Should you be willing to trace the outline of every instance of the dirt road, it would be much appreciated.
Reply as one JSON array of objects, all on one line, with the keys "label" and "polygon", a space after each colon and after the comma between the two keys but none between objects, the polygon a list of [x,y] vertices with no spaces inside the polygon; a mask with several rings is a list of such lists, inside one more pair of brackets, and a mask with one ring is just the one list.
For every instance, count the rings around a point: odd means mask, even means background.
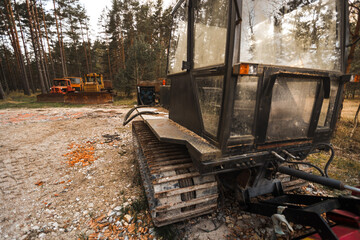
[{"label": "dirt road", "polygon": [[[35,238],[58,239],[75,239],[79,237],[89,235],[91,231],[87,223],[91,217],[100,216],[128,199],[134,199],[139,195],[140,189],[138,185],[133,184],[134,166],[131,151],[131,132],[129,126],[123,127],[122,122],[123,115],[128,109],[112,106],[98,108],[71,108],[0,110],[0,239],[30,239]],[[70,166],[68,161],[71,154],[86,148],[94,150],[87,155],[93,155],[94,161],[87,165],[80,162]]]}]

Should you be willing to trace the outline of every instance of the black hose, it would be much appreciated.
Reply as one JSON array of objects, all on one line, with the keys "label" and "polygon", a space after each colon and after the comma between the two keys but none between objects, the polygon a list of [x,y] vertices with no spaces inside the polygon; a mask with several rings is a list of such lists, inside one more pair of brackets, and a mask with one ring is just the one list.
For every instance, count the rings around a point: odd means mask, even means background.
[{"label": "black hose", "polygon": [[318,167],[317,166],[307,162],[303,162],[289,161],[285,161],[285,162],[293,164],[298,164],[307,165],[314,168],[320,172],[320,173],[323,177],[326,176],[322,170]]},{"label": "black hose", "polygon": [[[271,154],[273,155],[283,162],[289,163],[292,164],[301,164],[310,166],[314,168],[319,171],[322,176],[324,177],[325,175],[323,171],[318,167],[317,166],[307,162],[291,161],[287,160],[283,157],[274,151],[272,151]],[[287,153],[288,156],[292,154],[291,153]]]},{"label": "black hose", "polygon": [[324,171],[323,171],[318,167],[310,163],[306,162],[292,162],[286,161],[290,163],[302,164],[310,166],[316,169],[320,172],[322,176],[329,177],[328,174],[328,169],[335,156],[335,152],[331,144],[323,143],[319,143],[315,145],[314,145],[303,158],[298,159],[301,160],[303,160],[308,157],[308,155],[312,152],[317,148],[321,146],[324,146],[329,148],[331,152],[331,155],[324,168]]},{"label": "black hose", "polygon": [[334,158],[335,154],[335,152],[333,148],[330,144],[327,144],[327,145],[331,151],[331,155],[325,166],[324,171],[326,177],[330,177],[328,175],[328,169],[330,165]]},{"label": "black hose", "polygon": [[140,88],[138,85],[137,89],[138,99],[140,100],[140,104],[143,105],[144,105],[144,104],[141,98],[140,93]]},{"label": "black hose", "polygon": [[324,185],[330,187],[341,190],[345,190],[344,185],[341,181],[333,179],[315,175],[307,173],[303,171],[298,170],[289,168],[281,166],[278,168],[279,172],[286,174],[306,180]]},{"label": "black hose", "polygon": [[136,117],[140,115],[155,115],[159,114],[157,112],[147,111],[142,111],[144,112],[139,112],[135,114],[129,119],[124,122],[123,121],[123,126],[127,125],[128,123]]},{"label": "black hose", "polygon": [[142,105],[140,106],[136,106],[129,110],[126,114],[124,118],[123,122],[126,122],[129,117],[132,113],[134,111],[139,108],[152,107],[154,106],[146,105]]}]

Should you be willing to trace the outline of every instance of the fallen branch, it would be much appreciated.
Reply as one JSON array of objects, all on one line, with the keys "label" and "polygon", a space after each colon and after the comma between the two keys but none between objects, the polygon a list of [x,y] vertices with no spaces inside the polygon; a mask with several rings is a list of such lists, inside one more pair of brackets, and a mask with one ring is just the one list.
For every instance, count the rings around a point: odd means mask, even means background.
[{"label": "fallen branch", "polygon": [[359,105],[354,118],[354,127],[351,132],[350,135],[350,137],[351,139],[354,134],[358,124],[358,117],[360,110],[360,103]]}]

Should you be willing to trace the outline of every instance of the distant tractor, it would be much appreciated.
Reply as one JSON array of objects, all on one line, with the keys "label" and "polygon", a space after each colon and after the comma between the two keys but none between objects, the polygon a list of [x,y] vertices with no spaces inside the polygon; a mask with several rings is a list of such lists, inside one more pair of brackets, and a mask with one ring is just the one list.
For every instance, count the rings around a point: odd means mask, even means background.
[{"label": "distant tractor", "polygon": [[83,91],[84,85],[83,81],[81,77],[65,77],[71,81],[71,85],[75,90],[76,91],[78,92]]},{"label": "distant tractor", "polygon": [[138,105],[153,105],[160,102],[160,89],[162,85],[165,85],[166,81],[164,78],[158,78],[157,80],[151,81],[142,81],[138,82],[137,87],[137,97]]},{"label": "distant tractor", "polygon": [[88,73],[90,74],[86,74],[84,80],[84,92],[101,92],[102,89],[104,89],[104,85],[103,76],[102,74],[92,73]]},{"label": "distant tractor", "polygon": [[53,82],[53,86],[51,88],[51,92],[49,93],[58,93],[65,94],[70,92],[74,92],[75,90],[72,86],[71,81],[69,79],[65,78],[61,78],[57,79],[54,79]]},{"label": "distant tractor", "polygon": [[113,102],[113,94],[111,85],[111,81],[107,81],[104,88],[104,82],[101,74],[91,73],[86,75],[85,76],[84,83],[80,77],[68,77],[54,80],[54,85],[51,90],[50,94],[41,94],[37,96],[37,102],[58,102],[76,104],[100,104],[109,103]]}]

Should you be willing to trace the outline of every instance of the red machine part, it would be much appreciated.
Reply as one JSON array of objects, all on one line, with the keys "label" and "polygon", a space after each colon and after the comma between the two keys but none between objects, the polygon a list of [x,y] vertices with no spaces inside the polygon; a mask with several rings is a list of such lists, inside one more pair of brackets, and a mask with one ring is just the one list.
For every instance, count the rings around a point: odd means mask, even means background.
[{"label": "red machine part", "polygon": [[[335,233],[339,240],[359,240],[360,238],[360,231],[357,229],[355,229],[339,225],[332,228],[333,232]],[[304,238],[304,240],[322,240],[322,239],[319,234],[315,234],[308,237]]]},{"label": "red machine part", "polygon": [[[350,212],[336,209],[326,214],[328,215],[326,216],[331,220],[335,222],[340,225],[333,226],[331,230],[335,233],[339,240],[359,240],[360,238],[360,216],[358,216]],[[305,240],[320,240],[322,239],[318,233],[317,233],[305,238],[303,239]]]},{"label": "red machine part", "polygon": [[[355,196],[360,197],[360,193],[353,191],[352,190],[352,195]],[[357,186],[357,188],[360,188],[360,186]]]}]

